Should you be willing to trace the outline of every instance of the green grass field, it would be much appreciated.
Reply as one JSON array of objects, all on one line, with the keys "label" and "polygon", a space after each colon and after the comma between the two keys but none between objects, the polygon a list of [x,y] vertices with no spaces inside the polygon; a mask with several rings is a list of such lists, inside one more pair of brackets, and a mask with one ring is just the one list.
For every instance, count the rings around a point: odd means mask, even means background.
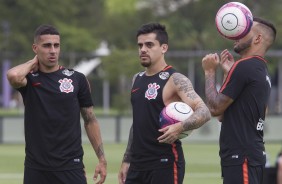
[{"label": "green grass field", "polygon": [[[186,168],[186,173],[184,181],[184,184],[218,184],[222,183],[220,169],[218,153],[218,144],[208,144],[198,143],[200,144],[192,143],[184,143],[183,146],[187,163]],[[22,183],[24,164],[23,166],[24,158],[24,145],[0,145],[0,184],[17,184]],[[104,147],[106,154],[108,162],[108,173],[107,178],[105,184],[117,184],[117,174],[119,170],[121,159],[125,149],[126,145],[122,144],[105,144]],[[88,184],[94,183],[92,179],[94,168],[97,162],[96,155],[95,157],[94,152],[89,144],[85,144],[84,147],[85,154],[84,159],[88,180]],[[281,144],[266,144],[266,148],[269,155],[271,165],[274,165],[275,159],[278,152],[281,148]]]}]

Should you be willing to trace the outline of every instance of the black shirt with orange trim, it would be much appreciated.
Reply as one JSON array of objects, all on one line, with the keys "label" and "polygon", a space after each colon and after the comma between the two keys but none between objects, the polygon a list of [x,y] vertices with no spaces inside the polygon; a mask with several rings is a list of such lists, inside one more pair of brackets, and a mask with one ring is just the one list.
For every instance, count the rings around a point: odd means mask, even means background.
[{"label": "black shirt with orange trim", "polygon": [[236,61],[229,72],[227,77],[220,90],[221,93],[233,99],[233,103],[225,110],[222,122],[220,136],[220,150],[221,164],[224,166],[242,164],[245,159],[247,159],[248,163],[253,166],[264,165],[266,161],[263,133],[263,127],[265,123],[265,116],[266,110],[271,88],[271,83],[265,59],[259,56],[251,56],[253,57],[246,58]]}]

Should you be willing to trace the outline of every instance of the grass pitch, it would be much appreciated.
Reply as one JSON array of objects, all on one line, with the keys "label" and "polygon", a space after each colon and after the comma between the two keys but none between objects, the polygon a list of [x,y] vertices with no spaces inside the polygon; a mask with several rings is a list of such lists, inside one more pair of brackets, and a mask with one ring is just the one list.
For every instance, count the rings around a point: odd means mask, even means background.
[{"label": "grass pitch", "polygon": [[[222,183],[221,177],[220,164],[218,153],[218,144],[188,143],[183,143],[183,147],[186,160],[186,173],[184,181],[184,184],[218,184]],[[22,183],[23,178],[24,158],[24,145],[18,145],[10,144],[12,145],[0,144],[0,184],[17,184]],[[105,184],[117,184],[118,182],[117,177],[121,162],[122,156],[126,146],[125,144],[105,144],[104,147],[108,163],[108,175]],[[92,148],[89,144],[84,144],[84,163],[85,163],[88,180],[88,184],[92,184],[94,183],[92,179],[95,166],[97,162],[96,156]],[[266,149],[270,160],[270,164],[274,165],[277,154],[281,148],[281,144],[266,144]]]}]

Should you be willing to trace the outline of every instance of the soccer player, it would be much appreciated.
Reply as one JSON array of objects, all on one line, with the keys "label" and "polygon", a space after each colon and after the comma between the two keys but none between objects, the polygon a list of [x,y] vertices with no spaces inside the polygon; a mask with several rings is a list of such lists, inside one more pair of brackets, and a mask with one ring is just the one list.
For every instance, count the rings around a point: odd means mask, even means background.
[{"label": "soccer player", "polygon": [[[105,156],[98,122],[93,112],[93,104],[89,84],[86,78],[83,74],[70,69],[65,68],[58,63],[60,51],[60,35],[56,28],[50,25],[41,25],[36,29],[32,48],[35,54],[34,58],[24,63],[10,69],[7,73],[7,77],[11,85],[21,93],[25,107],[24,123],[25,129],[25,157],[24,184],[87,184],[83,161],[83,151],[81,137],[80,112],[84,120],[84,125],[86,132],[99,160],[99,162],[95,169],[94,178],[100,184],[104,183],[106,176],[106,168],[107,164]],[[96,178],[100,175],[100,179]]]},{"label": "soccer player", "polygon": [[[185,162],[181,142],[178,137],[181,132],[198,128],[210,119],[210,113],[207,107],[203,101],[194,90],[190,80],[185,76],[175,71],[171,66],[166,63],[164,56],[168,49],[168,35],[164,26],[157,23],[150,23],[142,26],[137,32],[137,42],[139,53],[140,63],[146,70],[136,74],[133,78],[133,84],[131,94],[131,100],[133,112],[133,123],[130,132],[128,143],[121,166],[119,174],[119,183],[134,184],[173,184],[182,184],[185,172]],[[160,129],[159,124],[159,115],[161,111],[165,106],[174,101],[182,101],[191,106],[194,112],[188,119],[182,122]]]},{"label": "soccer player", "polygon": [[[267,51],[274,42],[276,35],[276,30],[274,25],[265,20],[258,18],[254,18],[253,26],[248,34],[241,39],[235,41],[234,46],[234,51],[242,57],[235,63],[233,56],[225,49],[219,57],[218,54],[208,54],[202,60],[202,65],[205,75],[205,92],[208,106],[213,116],[220,116],[220,121],[222,122],[220,136],[220,151],[222,174],[224,184],[262,184],[263,180],[263,174],[266,158],[263,135],[263,128],[265,121],[266,108],[268,103],[268,99],[270,94],[271,84],[270,78],[267,67],[267,61],[264,57]],[[224,81],[219,92],[216,89],[216,68],[221,65],[224,75]]]}]

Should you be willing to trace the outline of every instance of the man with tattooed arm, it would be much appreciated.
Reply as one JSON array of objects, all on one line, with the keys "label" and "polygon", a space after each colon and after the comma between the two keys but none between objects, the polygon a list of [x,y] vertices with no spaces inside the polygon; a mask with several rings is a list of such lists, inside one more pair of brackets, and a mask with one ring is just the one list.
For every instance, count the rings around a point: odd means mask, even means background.
[{"label": "man with tattooed arm", "polygon": [[24,184],[85,184],[87,183],[83,160],[83,152],[81,135],[80,113],[82,116],[86,132],[99,160],[94,173],[94,177],[98,184],[104,183],[106,176],[106,170],[107,164],[104,153],[99,124],[93,112],[93,104],[89,84],[86,78],[83,74],[73,70],[65,68],[58,63],[60,51],[60,35],[57,29],[50,25],[41,25],[36,30],[34,36],[34,41],[32,48],[35,54],[34,58],[24,63],[11,68],[7,73],[7,77],[12,87],[13,87],[21,93],[25,107],[24,125],[25,129],[25,141],[26,143],[25,154]]},{"label": "man with tattooed arm", "polygon": [[[242,57],[235,62],[233,57],[228,50],[223,50],[219,57],[217,53],[206,55],[202,60],[202,65],[205,75],[205,91],[207,104],[213,116],[218,116],[221,122],[220,143],[220,152],[223,184],[262,184],[263,180],[263,175],[266,159],[263,135],[263,127],[265,123],[265,117],[268,100],[270,94],[271,84],[270,78],[267,67],[267,61],[264,57],[267,51],[274,42],[276,35],[276,30],[273,24],[260,18],[254,18],[253,25],[249,33],[244,37],[234,42],[234,51]],[[224,72],[224,81],[219,91],[216,90],[216,69],[219,64]]]},{"label": "man with tattooed arm", "polygon": [[[131,100],[133,112],[133,123],[130,132],[127,148],[125,152],[119,174],[119,183],[122,184],[173,184],[182,184],[185,172],[185,164],[184,155],[180,140],[178,140],[178,136],[181,132],[198,128],[210,119],[210,113],[207,107],[203,101],[194,90],[190,80],[184,75],[179,73],[166,63],[164,56],[168,49],[168,36],[164,25],[156,23],[150,23],[142,26],[137,32],[137,44],[139,52],[139,58],[141,64],[146,70],[138,73],[133,78],[133,82],[131,94]],[[191,106],[194,112],[186,121],[159,129],[159,115],[161,111],[165,106],[174,101],[181,101],[186,103]]]}]

